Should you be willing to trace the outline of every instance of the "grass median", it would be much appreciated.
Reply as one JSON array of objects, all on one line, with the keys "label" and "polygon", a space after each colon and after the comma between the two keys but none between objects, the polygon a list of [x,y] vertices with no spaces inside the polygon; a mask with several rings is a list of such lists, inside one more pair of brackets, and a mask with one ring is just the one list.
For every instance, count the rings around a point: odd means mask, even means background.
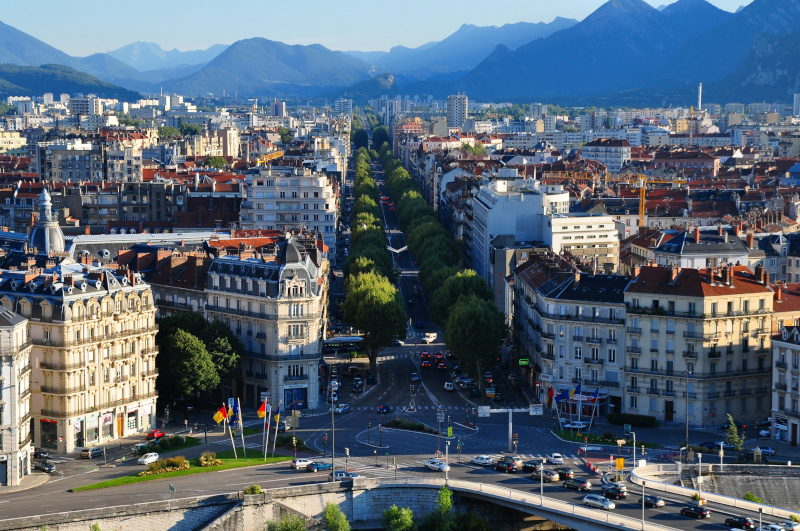
[{"label": "grass median", "polygon": [[[600,435],[588,434],[577,431],[572,431],[566,430],[560,431],[556,430],[554,433],[561,438],[565,440],[594,445],[617,446],[615,437],[610,438],[605,434]],[[637,449],[643,445],[647,448],[656,448],[660,445],[656,443],[645,442],[636,440]],[[621,447],[625,448],[629,448],[634,440],[630,439],[626,439],[627,443]],[[588,437],[588,442],[584,439]],[[624,436],[619,438],[625,439]]]},{"label": "grass median", "polygon": [[265,462],[263,453],[251,450],[248,454],[248,459],[244,460],[242,448],[237,448],[237,458],[234,458],[234,450],[228,450],[216,453],[216,458],[223,462],[218,466],[206,467],[201,466],[199,458],[189,460],[191,465],[190,469],[145,476],[137,476],[138,472],[148,469],[143,466],[133,474],[71,489],[74,492],[78,492],[126,485],[144,482],[226,470],[238,468],[258,466],[279,462],[291,461],[292,457],[269,454]]}]

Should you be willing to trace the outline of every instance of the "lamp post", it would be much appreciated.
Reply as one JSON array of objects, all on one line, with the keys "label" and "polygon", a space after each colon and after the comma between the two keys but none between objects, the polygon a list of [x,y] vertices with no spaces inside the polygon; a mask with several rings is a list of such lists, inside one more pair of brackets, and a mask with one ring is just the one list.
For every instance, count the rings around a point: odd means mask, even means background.
[{"label": "lamp post", "polygon": [[702,488],[702,453],[698,453],[698,462],[699,466],[698,481],[698,495],[699,493],[701,500],[702,498],[701,494]]},{"label": "lamp post", "polygon": [[540,465],[540,505],[543,505],[543,476],[544,464],[544,460],[543,460]]},{"label": "lamp post", "polygon": [[636,449],[636,436],[635,432],[630,432],[633,437],[632,458],[632,463],[635,468],[636,464],[635,466],[636,461],[635,457]]},{"label": "lamp post", "polygon": [[763,529],[762,524],[762,518],[763,508],[759,507],[759,530],[761,530]]},{"label": "lamp post", "polygon": [[448,465],[449,455],[449,448],[450,442],[448,439],[446,442],[445,463],[445,476],[446,482],[448,481],[449,463]]},{"label": "lamp post", "polygon": [[687,367],[686,376],[686,390],[685,413],[685,445],[687,449],[687,456],[688,458],[689,438],[689,401],[690,397],[689,386],[689,379],[691,372]]}]

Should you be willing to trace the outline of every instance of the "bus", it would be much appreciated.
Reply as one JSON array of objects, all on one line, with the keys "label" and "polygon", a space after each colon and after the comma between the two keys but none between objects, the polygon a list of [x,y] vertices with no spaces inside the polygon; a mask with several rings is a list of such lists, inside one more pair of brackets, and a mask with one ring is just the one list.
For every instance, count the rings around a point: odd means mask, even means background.
[{"label": "bus", "polygon": [[335,355],[341,353],[361,352],[363,348],[363,338],[358,336],[350,336],[348,337],[338,337],[324,340],[323,345],[323,355]]}]

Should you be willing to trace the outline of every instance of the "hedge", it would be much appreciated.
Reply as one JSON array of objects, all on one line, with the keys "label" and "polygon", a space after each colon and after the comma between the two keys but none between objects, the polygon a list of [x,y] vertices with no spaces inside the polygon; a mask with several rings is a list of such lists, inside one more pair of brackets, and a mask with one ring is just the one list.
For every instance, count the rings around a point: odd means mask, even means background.
[{"label": "hedge", "polygon": [[659,424],[658,420],[652,416],[623,413],[609,413],[606,417],[609,423],[616,425],[620,425],[629,424],[633,427],[648,428],[657,428]]}]

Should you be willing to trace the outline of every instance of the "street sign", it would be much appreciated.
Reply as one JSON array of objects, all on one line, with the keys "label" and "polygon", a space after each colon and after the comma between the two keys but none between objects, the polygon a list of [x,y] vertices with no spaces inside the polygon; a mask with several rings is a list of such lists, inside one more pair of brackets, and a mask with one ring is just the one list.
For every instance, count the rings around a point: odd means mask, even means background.
[{"label": "street sign", "polygon": [[478,417],[490,417],[490,406],[478,406]]},{"label": "street sign", "polygon": [[535,415],[539,416],[543,415],[543,404],[531,404],[529,410],[529,414],[531,415]]},{"label": "street sign", "polygon": [[453,429],[452,427],[448,427],[447,430],[447,435],[448,437],[452,437],[453,435]]},{"label": "street sign", "polygon": [[444,413],[442,412],[438,412],[437,415],[437,421],[439,422],[443,422],[444,420]]},{"label": "street sign", "polygon": [[529,366],[530,361],[529,360],[528,358],[520,358],[519,361],[519,366]]},{"label": "street sign", "polygon": [[266,392],[261,392],[260,395],[260,400],[262,403],[267,401],[268,395],[268,393]]},{"label": "street sign", "polygon": [[631,434],[631,425],[629,424],[624,424],[624,435],[628,436],[629,435]]},{"label": "street sign", "polygon": [[621,471],[624,469],[624,458],[620,457],[619,457],[615,459],[616,466],[616,470]]},{"label": "street sign", "polygon": [[169,489],[171,493],[174,493],[175,491],[175,487],[171,484],[169,484]]}]

